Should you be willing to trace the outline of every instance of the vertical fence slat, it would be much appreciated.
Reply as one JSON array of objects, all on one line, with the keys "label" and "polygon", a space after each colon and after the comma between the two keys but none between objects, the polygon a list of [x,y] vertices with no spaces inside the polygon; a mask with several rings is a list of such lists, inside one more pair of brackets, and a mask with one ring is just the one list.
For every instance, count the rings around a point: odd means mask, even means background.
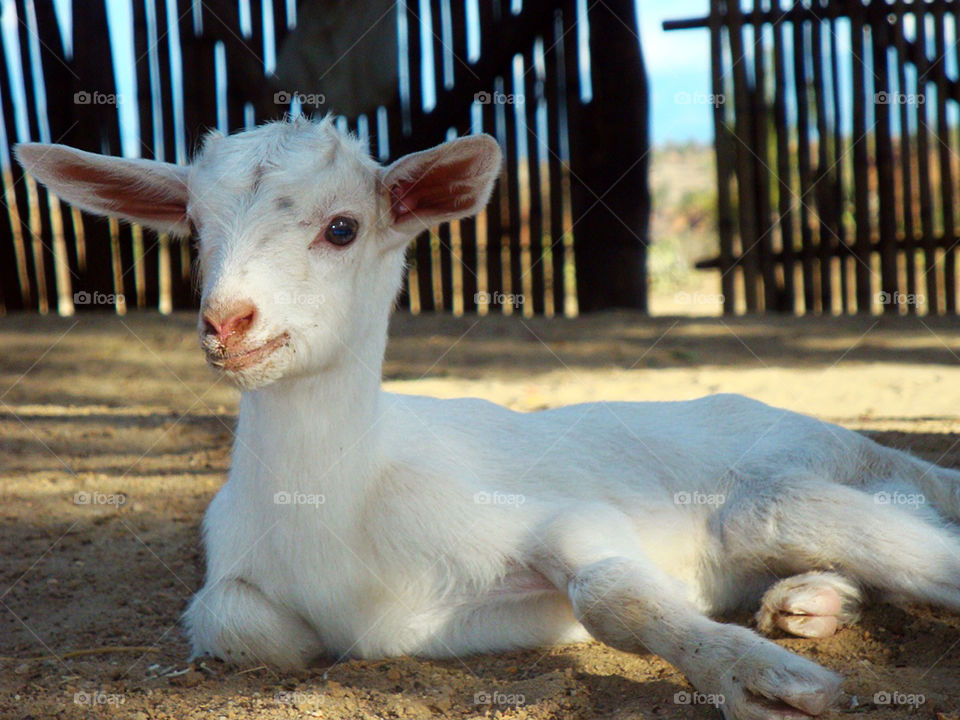
[{"label": "vertical fence slat", "polygon": [[[893,168],[892,131],[890,117],[890,87],[887,57],[887,48],[890,41],[885,5],[874,3],[870,8],[871,28],[871,41],[873,60],[874,94],[870,99],[876,117],[872,132],[875,138],[876,155],[877,188],[879,207],[879,228],[880,282],[883,297],[895,298],[898,290],[895,180]],[[898,313],[898,306],[892,302],[886,302],[881,309],[886,313]]]},{"label": "vertical fence slat", "polygon": [[[459,267],[462,310],[467,313],[475,312],[477,307],[478,271],[477,222],[475,218],[466,218],[457,223],[454,229],[454,237],[459,236],[459,256],[455,260]],[[462,84],[475,74],[468,66],[467,49],[467,38],[468,34],[465,4],[461,1],[453,0],[446,0],[449,8],[452,39],[451,51],[453,59],[452,67],[454,87]],[[460,109],[464,119],[463,132],[468,132],[470,116],[470,106]]]},{"label": "vertical fence slat", "polygon": [[797,199],[801,242],[801,258],[803,285],[803,305],[806,313],[820,311],[819,296],[816,292],[814,268],[815,248],[812,231],[810,214],[811,192],[813,188],[811,168],[811,154],[809,108],[808,103],[808,84],[809,80],[806,61],[809,35],[806,22],[795,21],[792,25],[794,48],[794,89],[797,112],[797,164],[799,183]]},{"label": "vertical fence slat", "polygon": [[[159,19],[155,0],[141,0],[133,3],[134,39],[134,56],[139,60],[135,63],[140,125],[140,156],[164,160],[168,147],[164,133],[165,125],[162,107],[154,108],[157,104],[163,102],[162,89],[151,75],[150,64],[159,62],[159,43],[155,41],[154,36],[159,39],[159,28],[155,25],[151,34],[147,15],[152,15],[155,20]],[[133,278],[137,308],[157,307],[159,299],[159,251],[156,235],[139,226],[130,228],[133,245],[133,267],[126,270]]]},{"label": "vertical fence slat", "polygon": [[[925,291],[929,312],[936,315],[939,311],[939,292],[936,275],[936,243],[934,227],[933,198],[932,194],[930,160],[931,155],[929,118],[927,114],[928,103],[924,102],[917,110],[918,177],[921,227],[923,238]],[[916,25],[916,44],[920,51],[922,60],[917,66],[918,77],[917,88],[918,93],[928,98],[929,65],[926,61],[926,25],[924,21],[925,13],[918,13]]]},{"label": "vertical fence slat", "polygon": [[[839,257],[836,263],[840,276],[841,311],[848,314],[851,309],[849,281],[850,247],[847,241],[847,223],[845,219],[845,210],[848,194],[845,172],[847,151],[845,142],[843,103],[841,99],[841,80],[839,60],[839,36],[838,13],[835,9],[828,21],[828,26],[832,114],[832,127],[833,131],[832,144],[830,191],[835,203],[834,210],[836,218],[837,246]],[[821,0],[829,6],[830,0]]]},{"label": "vertical fence slat", "polygon": [[[903,253],[905,257],[906,292],[909,297],[917,297],[916,276],[914,205],[912,176],[914,166],[910,133],[911,124],[910,115],[916,111],[917,103],[899,102],[900,135],[899,144],[899,168],[901,179],[901,201],[898,206],[901,210],[903,229]],[[915,94],[908,85],[905,71],[907,54],[904,33],[904,17],[907,9],[903,0],[897,0],[895,6],[897,21],[891,30],[893,34],[898,56],[901,60],[897,65],[897,82],[899,91],[905,98]],[[917,302],[909,302],[906,309],[908,313],[915,314],[919,308]]]},{"label": "vertical fence slat", "polygon": [[[10,155],[2,159],[4,202],[7,208],[7,221],[0,226],[0,242],[3,246],[0,250],[0,281],[2,285],[4,306],[7,311],[32,308],[34,298],[27,244],[29,240],[21,215],[21,199],[25,193],[25,186],[19,180],[22,176],[17,165]],[[5,54],[0,51],[0,106],[4,110],[2,118],[4,133],[10,148],[17,140],[13,109],[13,98]]]},{"label": "vertical fence slat", "polygon": [[[55,287],[55,280],[53,272],[53,254],[45,238],[50,236],[44,232],[45,217],[41,209],[46,203],[41,203],[41,197],[46,197],[46,191],[40,189],[31,176],[25,176],[24,182],[26,193],[26,212],[20,216],[26,219],[26,228],[29,238],[30,256],[32,263],[33,282],[36,292],[38,310],[42,313],[48,312],[51,305],[56,306]],[[13,5],[18,20],[17,31],[19,43],[21,71],[23,79],[23,90],[28,112],[29,137],[17,140],[39,140],[39,128],[34,74],[29,51],[30,36],[26,20],[26,1],[18,0]]]},{"label": "vertical fence slat", "polygon": [[536,128],[537,97],[539,92],[539,83],[534,63],[532,48],[523,55],[522,74],[516,93],[523,96],[523,102],[515,104],[521,124],[517,132],[524,134],[527,149],[526,166],[527,179],[525,194],[526,214],[523,240],[526,244],[527,265],[523,269],[523,281],[518,291],[524,294],[523,314],[527,316],[544,313],[544,248],[542,242],[543,218],[538,147],[539,140]]},{"label": "vertical fence slat", "polygon": [[869,313],[871,308],[871,224],[869,208],[869,182],[868,173],[869,165],[867,128],[865,113],[868,101],[865,75],[868,70],[860,58],[864,58],[864,37],[865,29],[862,15],[855,12],[851,18],[852,33],[851,44],[852,52],[850,60],[853,80],[853,151],[856,237],[855,246],[857,260],[856,271],[856,295],[857,313]]},{"label": "vertical fence slat", "polygon": [[541,165],[541,146],[548,138],[540,138],[538,124],[538,108],[543,95],[543,78],[539,76],[533,47],[524,57],[524,85],[522,90],[525,96],[523,106],[527,127],[527,140],[530,208],[528,221],[529,227],[531,256],[530,283],[532,298],[526,298],[526,303],[531,303],[530,307],[524,306],[525,311],[531,314],[545,314],[547,309],[545,294],[548,286],[546,273],[552,269],[552,255],[548,238],[545,243],[545,229],[549,238],[549,206],[544,207],[543,169]]},{"label": "vertical fence slat", "polygon": [[956,225],[954,215],[956,211],[953,186],[952,149],[951,130],[948,122],[946,99],[950,93],[947,77],[947,62],[946,55],[950,46],[948,42],[958,42],[956,38],[948,41],[945,23],[946,8],[942,2],[932,5],[935,31],[935,48],[936,56],[939,60],[933,69],[937,91],[937,132],[940,167],[941,206],[943,230],[945,312],[955,314],[957,309],[956,264]]},{"label": "vertical fence slat", "polygon": [[751,103],[754,119],[752,144],[755,150],[754,172],[758,188],[756,200],[756,216],[757,248],[763,293],[763,309],[768,310],[777,310],[783,301],[775,271],[773,259],[773,229],[771,209],[771,170],[768,140],[770,127],[768,118],[766,52],[763,39],[763,11],[766,3],[759,0],[754,0],[751,20],[754,36],[752,53],[754,68]]},{"label": "vertical fence slat", "polygon": [[[502,117],[504,130],[504,147],[506,158],[505,192],[506,198],[506,232],[502,240],[502,250],[504,254],[505,274],[504,282],[506,295],[521,293],[521,279],[522,274],[520,239],[521,232],[519,172],[519,154],[517,144],[518,124],[514,108],[503,103],[495,103],[495,107]],[[511,75],[507,75],[497,91],[504,97],[508,92],[515,93]],[[513,310],[512,304],[505,301],[503,305],[503,313],[510,314]]]},{"label": "vertical fence slat", "polygon": [[[731,202],[730,183],[732,175],[732,156],[734,152],[726,123],[725,103],[714,103],[713,119],[716,150],[716,162],[718,206],[719,266],[721,274],[721,290],[724,298],[723,305],[726,314],[735,312],[735,270],[733,256],[734,223]],[[723,55],[722,22],[725,5],[724,0],[712,0],[709,20],[711,39],[711,83],[713,97],[725,97]]]},{"label": "vertical fence slat", "polygon": [[778,223],[781,240],[781,260],[783,276],[783,290],[784,300],[781,307],[785,311],[793,311],[795,298],[794,228],[793,211],[795,200],[792,191],[792,167],[786,93],[787,83],[783,34],[786,30],[785,23],[773,25],[774,93],[774,121],[776,128]]},{"label": "vertical fence slat", "polygon": [[[504,217],[507,187],[505,181],[506,171],[502,170],[486,209],[487,233],[486,243],[487,283],[485,301],[502,294],[504,289],[503,280],[504,275],[503,268],[502,237],[504,230],[504,223],[509,221]],[[484,130],[497,138],[503,148],[502,131],[498,126],[496,106],[489,102],[481,106]],[[489,303],[485,302],[483,306],[490,312],[496,312],[499,308],[489,307]]]},{"label": "vertical fence slat", "polygon": [[563,204],[561,182],[561,123],[566,93],[565,89],[562,39],[563,21],[561,10],[555,10],[552,20],[551,32],[544,37],[544,58],[547,136],[546,140],[549,183],[549,237],[554,269],[553,297],[556,313],[565,312],[564,279],[566,260],[563,238]]},{"label": "vertical fence slat", "polygon": [[810,37],[812,53],[813,88],[817,135],[817,167],[813,175],[813,200],[818,222],[818,233],[817,258],[819,266],[819,306],[822,313],[830,313],[833,305],[833,258],[836,253],[837,225],[836,205],[839,199],[837,189],[832,182],[831,164],[829,158],[829,132],[826,106],[827,102],[823,62],[823,47],[822,20],[812,20]]},{"label": "vertical fence slat", "polygon": [[[431,39],[433,46],[433,71],[435,88],[438,97],[442,94],[447,80],[444,69],[445,62],[452,53],[452,48],[444,38],[444,21],[449,19],[449,0],[430,0],[432,34]],[[437,236],[440,242],[438,247],[440,276],[434,279],[434,284],[441,289],[442,308],[449,311],[454,307],[453,292],[462,292],[462,288],[453,288],[453,264],[459,260],[453,257],[452,234],[449,224],[445,224],[438,229]],[[432,112],[439,112],[436,107]]]}]

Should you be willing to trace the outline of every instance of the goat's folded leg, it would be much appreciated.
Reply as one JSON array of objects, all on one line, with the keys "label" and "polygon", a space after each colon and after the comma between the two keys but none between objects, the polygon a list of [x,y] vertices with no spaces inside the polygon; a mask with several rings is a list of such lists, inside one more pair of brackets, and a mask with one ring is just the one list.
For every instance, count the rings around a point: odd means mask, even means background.
[{"label": "goat's folded leg", "polygon": [[[840,692],[841,676],[788,651],[745,628],[716,622],[703,615],[688,601],[682,587],[645,558],[637,545],[631,544],[629,523],[615,512],[589,512],[555,521],[541,536],[534,565],[569,596],[576,617],[597,640],[627,652],[655,652],[683,671],[706,703],[715,703],[728,720],[777,720],[820,715],[834,704]],[[583,525],[602,519],[600,526]]]},{"label": "goat's folded leg", "polygon": [[321,643],[315,631],[299,616],[269,599],[254,584],[238,579],[226,579],[207,584],[192,600],[183,618],[192,644],[193,657],[208,655],[245,665],[268,664],[284,668],[296,668],[305,666],[322,652]]}]

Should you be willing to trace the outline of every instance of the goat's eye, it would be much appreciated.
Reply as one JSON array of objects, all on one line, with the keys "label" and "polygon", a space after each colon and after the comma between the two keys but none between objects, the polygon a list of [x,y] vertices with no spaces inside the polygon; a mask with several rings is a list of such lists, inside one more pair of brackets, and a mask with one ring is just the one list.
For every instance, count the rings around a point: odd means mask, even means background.
[{"label": "goat's eye", "polygon": [[344,246],[349,244],[356,238],[358,227],[358,223],[355,219],[345,216],[338,216],[331,221],[324,234],[324,238],[331,244],[339,246]]}]

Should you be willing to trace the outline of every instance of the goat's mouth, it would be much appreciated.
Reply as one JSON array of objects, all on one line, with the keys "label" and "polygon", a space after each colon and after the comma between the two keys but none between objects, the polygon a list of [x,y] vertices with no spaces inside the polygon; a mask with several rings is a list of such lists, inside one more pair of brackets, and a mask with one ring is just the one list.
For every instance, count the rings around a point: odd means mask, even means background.
[{"label": "goat's mouth", "polygon": [[240,371],[256,365],[280,348],[287,345],[290,339],[289,333],[285,332],[254,348],[237,352],[220,354],[208,351],[206,355],[208,362],[215,367],[227,371]]}]

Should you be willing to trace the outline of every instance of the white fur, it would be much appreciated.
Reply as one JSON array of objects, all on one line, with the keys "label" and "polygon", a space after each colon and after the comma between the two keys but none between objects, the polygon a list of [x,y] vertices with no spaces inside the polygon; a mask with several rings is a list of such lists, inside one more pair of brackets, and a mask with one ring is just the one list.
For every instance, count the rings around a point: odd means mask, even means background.
[{"label": "white fur", "polygon": [[[744,719],[820,714],[836,699],[840,677],[743,628],[709,619],[739,608],[758,607],[764,592],[785,578],[820,570],[845,599],[859,599],[861,590],[960,609],[960,475],[883,447],[854,432],[737,396],[713,396],[690,402],[588,404],[522,415],[480,400],[441,400],[384,393],[379,385],[389,312],[401,279],[404,247],[418,228],[449,216],[422,204],[398,221],[390,203],[394,179],[428,183],[436,166],[473,157],[462,177],[444,180],[465,215],[487,200],[501,161],[492,140],[456,140],[385,169],[373,163],[355,140],[339,135],[329,123],[276,123],[228,138],[212,137],[189,170],[184,208],[200,234],[203,312],[225,314],[244,301],[257,306],[255,323],[235,341],[247,349],[283,337],[282,346],[257,364],[227,373],[243,390],[230,477],[211,504],[204,522],[208,577],[184,617],[195,652],[253,663],[299,666],[320,655],[372,657],[402,654],[449,656],[595,638],[627,651],[653,650],[681,668],[701,692],[722,695],[725,717]],[[346,213],[360,220],[360,237],[345,249],[313,241],[332,217]],[[28,167],[60,193],[98,209],[82,189],[63,184],[35,145]],[[810,580],[805,578],[768,594],[771,612],[809,601]],[[917,507],[883,503],[880,492],[922,495],[926,502]],[[217,351],[200,322],[203,346],[215,360]]]}]

